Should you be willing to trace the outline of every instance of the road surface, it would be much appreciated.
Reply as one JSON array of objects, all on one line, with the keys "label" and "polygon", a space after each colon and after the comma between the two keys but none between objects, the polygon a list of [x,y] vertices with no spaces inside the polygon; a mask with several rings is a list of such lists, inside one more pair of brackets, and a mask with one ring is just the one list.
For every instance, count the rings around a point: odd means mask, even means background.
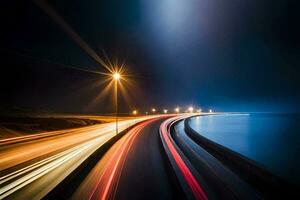
[{"label": "road surface", "polygon": [[176,145],[170,136],[170,132],[169,128],[175,120],[187,118],[189,115],[175,117],[160,117],[163,119],[152,119],[141,123],[131,130],[112,147],[96,165],[78,188],[72,198],[76,200],[83,199],[177,199],[192,199],[207,200],[208,198],[205,192],[194,173],[187,161],[182,158],[182,154],[178,152]]},{"label": "road surface", "polygon": [[100,156],[95,156],[100,148],[107,145],[115,135],[115,123],[109,123],[65,131],[59,131],[4,140],[0,140],[0,199],[67,199],[82,200],[99,199],[103,200],[110,199],[195,199],[199,200],[230,199],[261,199],[254,190],[186,135],[182,120],[192,116],[190,113],[180,115],[168,115],[141,117],[133,120],[125,120],[119,123],[119,130],[121,131],[135,124],[126,134],[113,144],[109,145],[108,150],[103,151]]},{"label": "road surface", "polygon": [[[92,126],[68,130],[64,131],[59,131],[8,139],[0,140],[0,199],[41,199],[80,165],[87,158],[115,135],[115,123],[109,123]],[[134,119],[126,120],[119,122],[119,132],[136,123],[154,117],[150,117],[141,117]]]},{"label": "road surface", "polygon": [[113,146],[97,164],[90,173],[77,190],[71,199],[174,199],[182,197],[181,189],[176,186],[176,182],[173,178],[166,160],[166,158],[161,145],[159,134],[159,129],[161,122],[167,118],[163,117],[162,119],[153,119],[142,123],[131,130]]}]

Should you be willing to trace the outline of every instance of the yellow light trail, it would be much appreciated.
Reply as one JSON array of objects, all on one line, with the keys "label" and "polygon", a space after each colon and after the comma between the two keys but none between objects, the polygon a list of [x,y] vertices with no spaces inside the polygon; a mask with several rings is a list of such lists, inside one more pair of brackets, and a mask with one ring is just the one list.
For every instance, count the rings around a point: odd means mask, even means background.
[{"label": "yellow light trail", "polygon": [[[37,138],[32,136],[34,140],[22,142],[22,138],[20,138],[21,143],[6,145],[0,145],[0,150],[1,154],[0,159],[0,168],[1,172],[0,183],[0,199],[6,198],[17,199],[40,199],[43,197],[65,178],[73,171],[94,152],[106,142],[115,135],[115,123],[108,123],[106,124],[98,125],[70,130],[63,134],[61,131],[51,133],[46,137]],[[137,118],[121,121],[119,123],[119,132],[134,124],[153,117],[137,117]],[[4,169],[8,170],[13,169],[12,171],[3,174]],[[25,153],[19,154],[20,151]],[[43,160],[39,158],[44,157]]]}]

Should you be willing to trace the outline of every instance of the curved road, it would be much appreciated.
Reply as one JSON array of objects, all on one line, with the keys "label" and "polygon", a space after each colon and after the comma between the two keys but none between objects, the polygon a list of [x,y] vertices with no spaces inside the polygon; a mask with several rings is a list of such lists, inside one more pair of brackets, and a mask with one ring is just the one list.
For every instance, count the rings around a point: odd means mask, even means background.
[{"label": "curved road", "polygon": [[132,129],[112,147],[96,165],[78,188],[71,199],[130,199],[186,199],[209,200],[206,193],[207,187],[203,190],[203,180],[200,180],[197,173],[189,162],[177,146],[171,137],[170,131],[170,127],[179,120],[191,116],[187,115],[177,116],[172,115],[153,119],[141,123]]},{"label": "curved road", "polygon": [[121,138],[99,157],[92,156],[105,144],[114,136],[114,123],[110,123],[101,125],[66,131],[61,131],[23,137],[0,141],[0,198],[15,199],[64,199],[69,198],[77,200],[94,199],[194,199],[200,200],[225,199],[259,199],[253,191],[237,177],[221,165],[218,161],[190,139],[184,132],[181,121],[193,115],[187,114],[181,115],[172,115],[150,116],[133,120],[126,120],[119,123],[119,130],[125,130],[129,125],[137,124]]},{"label": "curved road", "polygon": [[176,180],[169,167],[163,150],[159,135],[159,130],[160,124],[167,118],[163,117],[162,118],[149,120],[140,124],[131,130],[115,144],[112,147],[98,163],[89,174],[73,196],[72,199],[177,199],[183,198],[183,194],[177,184]]}]

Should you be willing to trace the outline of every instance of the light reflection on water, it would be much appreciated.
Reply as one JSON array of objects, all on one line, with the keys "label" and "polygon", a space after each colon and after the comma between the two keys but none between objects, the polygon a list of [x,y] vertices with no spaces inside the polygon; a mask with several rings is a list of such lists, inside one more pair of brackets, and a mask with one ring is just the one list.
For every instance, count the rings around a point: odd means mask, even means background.
[{"label": "light reflection on water", "polygon": [[192,128],[204,136],[245,156],[253,160],[278,175],[290,181],[300,183],[300,175],[299,171],[300,165],[298,159],[300,151],[300,115],[296,114],[253,114],[249,115],[222,115],[197,117],[190,121]]}]

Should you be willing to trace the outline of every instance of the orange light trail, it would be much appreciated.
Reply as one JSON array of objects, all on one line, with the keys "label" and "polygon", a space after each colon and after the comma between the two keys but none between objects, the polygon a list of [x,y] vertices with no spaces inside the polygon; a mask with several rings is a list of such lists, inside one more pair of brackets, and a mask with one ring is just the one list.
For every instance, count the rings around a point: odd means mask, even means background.
[{"label": "orange light trail", "polygon": [[[39,135],[32,135],[4,140],[0,140],[0,199],[4,198],[17,199],[25,199],[42,198],[82,163],[86,159],[94,152],[106,142],[115,135],[115,122],[68,130],[50,132]],[[119,122],[119,132],[136,123],[149,119],[151,117],[139,117],[125,120]]]},{"label": "orange light trail", "polygon": [[105,156],[107,159],[102,166],[101,160],[91,172],[87,178],[79,188],[77,192],[74,194],[73,199],[81,199],[84,195],[88,195],[87,199],[99,199],[104,200],[114,198],[114,197],[123,168],[125,162],[127,158],[128,153],[137,137],[146,126],[156,120],[160,119],[160,117],[156,117],[145,121],[137,125],[126,134],[122,139],[117,142],[115,146],[111,147],[114,149],[111,154]]}]

